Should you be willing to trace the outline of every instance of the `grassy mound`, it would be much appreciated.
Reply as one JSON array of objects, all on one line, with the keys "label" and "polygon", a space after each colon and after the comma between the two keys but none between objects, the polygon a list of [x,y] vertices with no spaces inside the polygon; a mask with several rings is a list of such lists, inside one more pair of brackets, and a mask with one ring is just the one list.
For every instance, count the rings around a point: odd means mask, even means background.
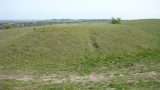
[{"label": "grassy mound", "polygon": [[[127,72],[140,73],[149,72],[153,71],[157,73],[160,72],[157,68],[159,68],[160,58],[160,20],[136,20],[134,21],[122,21],[122,24],[113,25],[107,22],[98,22],[65,24],[59,24],[44,26],[34,27],[30,27],[15,29],[10,30],[0,31],[0,72],[2,72],[1,77],[4,75],[16,75],[20,73],[31,74],[36,77],[48,74],[55,74],[55,73],[64,77],[69,74],[84,75],[88,75],[92,73],[106,73],[110,71],[117,71],[117,73],[121,73],[120,71],[123,69],[128,69],[122,73],[125,75]],[[131,85],[126,82],[122,84],[121,79],[116,78],[119,80],[118,85],[114,83],[116,81],[112,80],[110,84],[102,83],[98,84],[99,87],[103,86],[107,88],[108,87],[118,88],[122,89],[121,84],[128,85],[125,87],[134,87],[138,84]],[[82,87],[80,86],[70,84],[69,86],[65,84],[64,87],[70,88],[77,87]],[[90,83],[89,83],[89,88],[98,89]],[[2,85],[8,84],[8,81],[1,81]],[[142,65],[145,67],[134,68],[138,65]],[[3,85],[0,89],[5,87]],[[141,82],[138,78],[137,81]],[[152,82],[160,83],[156,81]],[[46,90],[52,90],[51,88]],[[44,89],[46,86],[44,84]],[[12,81],[9,81],[10,84]],[[36,30],[33,29],[36,28]]]}]

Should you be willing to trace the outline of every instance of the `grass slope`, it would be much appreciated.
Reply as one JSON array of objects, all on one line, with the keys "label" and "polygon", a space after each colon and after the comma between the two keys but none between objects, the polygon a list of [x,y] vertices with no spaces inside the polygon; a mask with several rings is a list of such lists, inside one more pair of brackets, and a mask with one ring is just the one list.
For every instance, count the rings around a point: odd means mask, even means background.
[{"label": "grass slope", "polygon": [[[35,30],[31,27],[22,28],[11,30],[0,31],[0,71],[1,73],[0,78],[2,78],[0,82],[0,89],[31,90],[31,89],[36,90],[60,90],[64,89],[68,90],[85,89],[96,89],[116,88],[117,90],[126,89],[136,89],[145,90],[150,88],[153,89],[159,89],[160,80],[159,76],[160,70],[157,68],[160,68],[160,20],[136,20],[134,21],[124,21],[120,24],[114,25],[107,22],[98,22],[65,24],[58,24],[45,26],[35,27],[38,29]],[[61,83],[55,84],[49,79],[48,81],[41,83],[37,82],[38,78],[48,75],[52,75],[57,74],[60,82],[64,78],[68,79]],[[94,72],[96,78],[100,74],[104,74],[104,79],[109,79],[110,82],[102,81],[98,79],[92,81],[88,75],[92,75]],[[35,79],[27,82],[23,82],[26,80],[18,80],[18,74],[20,78],[21,77],[29,75]],[[77,77],[81,77],[80,82],[71,79],[71,75],[75,75]],[[87,76],[89,77],[87,81],[82,79]],[[27,85],[29,87],[24,87]]]}]

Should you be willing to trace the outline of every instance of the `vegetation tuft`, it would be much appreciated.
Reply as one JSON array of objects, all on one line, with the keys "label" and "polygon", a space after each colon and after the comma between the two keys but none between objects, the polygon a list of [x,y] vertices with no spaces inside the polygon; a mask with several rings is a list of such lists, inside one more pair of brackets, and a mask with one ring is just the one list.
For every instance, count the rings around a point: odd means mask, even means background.
[{"label": "vegetation tuft", "polygon": [[119,18],[116,18],[112,17],[111,23],[114,24],[120,24],[121,20],[121,18],[117,17]]}]

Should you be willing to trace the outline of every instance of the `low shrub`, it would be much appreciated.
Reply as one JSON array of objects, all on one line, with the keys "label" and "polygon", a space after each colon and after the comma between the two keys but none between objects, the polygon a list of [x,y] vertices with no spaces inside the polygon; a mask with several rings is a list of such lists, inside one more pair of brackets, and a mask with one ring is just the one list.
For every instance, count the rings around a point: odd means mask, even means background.
[{"label": "low shrub", "polygon": [[5,24],[7,25],[4,25],[4,29],[9,29],[13,28],[13,26],[9,24]]},{"label": "low shrub", "polygon": [[112,17],[111,23],[114,24],[120,24],[121,20],[121,18],[117,17],[119,18],[114,18]]}]

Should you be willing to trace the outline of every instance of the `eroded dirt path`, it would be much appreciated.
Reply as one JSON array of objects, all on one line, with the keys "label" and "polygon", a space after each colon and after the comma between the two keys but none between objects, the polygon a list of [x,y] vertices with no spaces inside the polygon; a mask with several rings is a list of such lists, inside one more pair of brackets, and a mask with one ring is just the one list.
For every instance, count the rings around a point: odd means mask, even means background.
[{"label": "eroded dirt path", "polygon": [[80,83],[95,82],[109,82],[115,79],[120,78],[124,78],[129,77],[136,78],[140,80],[146,78],[150,78],[154,79],[155,78],[160,77],[160,73],[156,72],[152,72],[154,71],[151,72],[137,73],[127,75],[120,73],[104,73],[100,74],[92,73],[88,75],[83,76],[75,75],[67,75],[67,77],[61,77],[60,75],[56,74],[42,76],[37,78],[36,76],[28,75],[11,75],[13,76],[7,75],[2,75],[1,73],[0,77],[0,80],[15,80],[29,82],[29,81],[42,82],[60,83],[69,82],[76,83]]}]

